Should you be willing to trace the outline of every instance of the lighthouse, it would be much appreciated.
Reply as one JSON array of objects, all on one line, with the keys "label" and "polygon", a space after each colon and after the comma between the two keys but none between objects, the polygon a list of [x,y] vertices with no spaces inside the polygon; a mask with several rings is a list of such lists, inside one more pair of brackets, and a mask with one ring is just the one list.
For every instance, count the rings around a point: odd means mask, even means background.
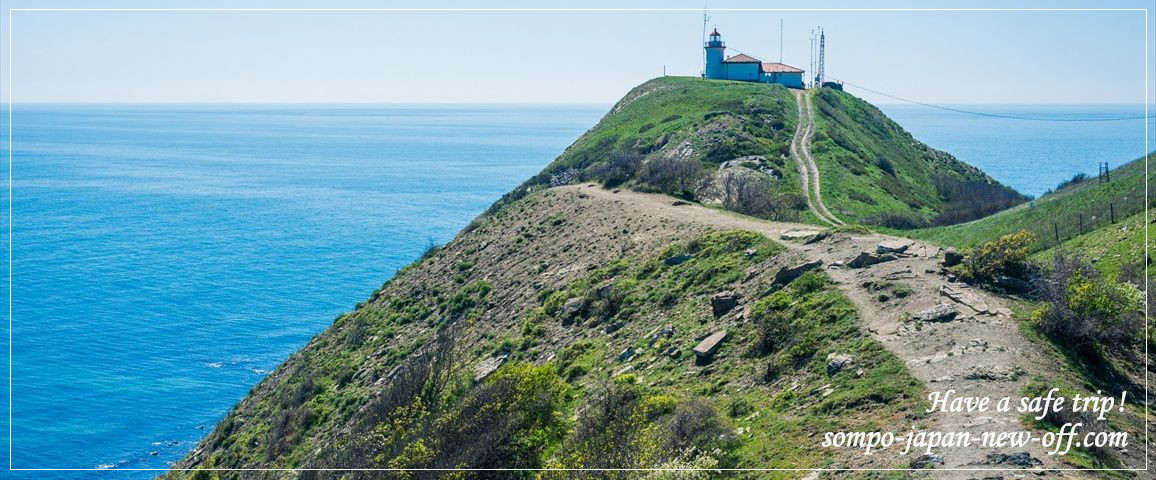
[{"label": "lighthouse", "polygon": [[704,44],[705,52],[705,78],[710,79],[726,79],[725,68],[723,64],[725,52],[725,45],[721,38],[721,34],[715,29],[710,33],[709,40]]},{"label": "lighthouse", "polygon": [[704,45],[704,55],[705,59],[704,74],[705,79],[739,81],[780,84],[792,88],[804,88],[803,76],[804,70],[778,62],[765,62],[753,56],[741,53],[726,58],[726,47],[718,30],[714,29],[709,35],[709,39]]}]

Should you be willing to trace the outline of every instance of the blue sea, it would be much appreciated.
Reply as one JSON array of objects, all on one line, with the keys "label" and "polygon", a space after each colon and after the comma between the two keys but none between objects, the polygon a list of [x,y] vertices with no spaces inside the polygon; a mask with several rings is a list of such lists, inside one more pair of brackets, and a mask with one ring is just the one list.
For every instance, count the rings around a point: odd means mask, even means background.
[{"label": "blue sea", "polygon": [[[1069,121],[1076,120],[1110,119],[1145,116],[1144,105],[999,105],[954,105],[950,107],[982,114],[1030,118],[1039,120],[1021,120],[966,114],[907,104],[897,105],[879,105],[881,110],[908,130],[917,139],[935,148],[951,153],[958,159],[978,167],[999,181],[1027,195],[1039,196],[1078,173],[1097,175],[1099,162],[1108,162],[1110,169],[1144,156],[1148,151],[1145,146],[1145,120],[1141,118],[1113,121]],[[1149,142],[1148,149],[1155,149],[1156,117],[1147,120]],[[1149,114],[1156,115],[1156,110],[1149,106]]]},{"label": "blue sea", "polygon": [[[162,468],[183,455],[271,369],[432,244],[447,241],[501,195],[541,169],[601,116],[606,106],[17,106],[13,114],[11,250],[12,438],[0,440],[16,468]],[[999,120],[914,107],[887,107],[883,110],[932,146],[948,151],[1023,192],[1037,195],[1078,171],[1094,174],[1098,160],[1117,165],[1144,154],[1143,121],[1072,123]],[[1135,107],[974,107],[994,111],[1057,116],[1135,114]],[[96,478],[98,472],[39,472],[37,478]],[[117,477],[150,478],[158,472],[136,470]]]}]

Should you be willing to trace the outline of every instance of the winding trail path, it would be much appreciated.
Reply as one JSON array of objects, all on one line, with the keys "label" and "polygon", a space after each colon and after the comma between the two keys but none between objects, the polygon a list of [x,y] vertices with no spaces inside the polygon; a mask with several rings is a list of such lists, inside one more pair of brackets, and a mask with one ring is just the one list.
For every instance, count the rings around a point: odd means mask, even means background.
[{"label": "winding trail path", "polygon": [[840,225],[845,224],[840,219],[830,212],[822,201],[819,171],[811,154],[811,142],[814,132],[814,115],[809,92],[798,89],[795,93],[798,115],[796,132],[790,146],[791,155],[795,159],[800,175],[802,190],[808,206],[812,213],[822,221],[831,225]]},{"label": "winding trail path", "polygon": [[[943,255],[938,247],[916,241],[876,233],[860,234],[839,233],[808,245],[800,240],[779,240],[791,231],[787,238],[799,238],[798,232],[819,233],[814,225],[766,221],[696,205],[673,203],[671,197],[623,190],[614,192],[590,185],[560,187],[593,208],[607,208],[625,215],[643,214],[657,216],[673,228],[685,224],[721,229],[742,229],[757,232],[788,247],[796,262],[821,260],[827,273],[858,309],[861,327],[905,363],[909,371],[931,391],[953,391],[956,396],[989,397],[994,402],[1006,396],[1018,400],[1029,378],[1056,378],[1060,374],[1054,361],[1022,334],[1005,298],[948,280],[939,264]],[[934,448],[942,462],[933,477],[966,479],[999,476],[1002,472],[980,471],[976,469],[1011,468],[1011,478],[1019,478],[1028,472],[1050,477],[1059,472],[1045,470],[1062,466],[1039,443],[995,449],[984,449],[976,444],[966,448]],[[1017,432],[1025,429],[1019,413],[991,411],[982,412],[934,413],[916,422],[921,431],[966,432],[977,439],[985,432]],[[848,268],[845,263],[863,252],[875,252],[881,242],[899,242],[905,250],[893,260],[863,268]],[[1027,451],[1033,459],[1029,468],[995,463],[987,454],[1009,454]],[[923,321],[911,317],[937,307],[953,309],[955,316]],[[901,284],[909,290],[905,296],[880,300],[880,295],[889,292],[883,286]],[[880,425],[901,436],[913,426],[909,425]],[[909,455],[903,461],[909,461],[919,455]]]}]

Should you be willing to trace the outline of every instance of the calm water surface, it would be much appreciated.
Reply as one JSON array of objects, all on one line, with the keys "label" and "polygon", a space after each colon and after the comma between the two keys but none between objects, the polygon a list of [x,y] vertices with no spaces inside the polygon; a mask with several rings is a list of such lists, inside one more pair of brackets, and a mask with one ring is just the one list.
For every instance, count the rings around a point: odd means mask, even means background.
[{"label": "calm water surface", "polygon": [[[420,253],[431,242],[444,243],[499,196],[538,171],[600,117],[605,107],[357,106],[218,106],[202,107],[18,106],[14,112],[12,164],[12,454],[17,468],[162,468],[185,453],[265,374]],[[1143,154],[1143,121],[1076,124],[985,119],[913,107],[882,108],[924,141],[978,166],[1024,193],[1038,194],[1078,171],[1095,174],[1097,160],[1116,165]],[[1135,113],[1130,107],[977,107],[995,111],[1064,116]],[[52,478],[98,477],[95,472],[49,473]],[[124,477],[149,478],[154,472],[125,472]]]}]

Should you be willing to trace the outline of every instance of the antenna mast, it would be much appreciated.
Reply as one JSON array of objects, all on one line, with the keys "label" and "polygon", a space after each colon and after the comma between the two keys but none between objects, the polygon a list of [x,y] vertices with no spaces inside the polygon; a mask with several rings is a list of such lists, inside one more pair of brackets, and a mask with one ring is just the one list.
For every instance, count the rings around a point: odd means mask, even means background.
[{"label": "antenna mast", "polygon": [[821,88],[823,85],[825,73],[825,34],[820,26],[819,31],[819,54],[818,67],[816,77],[816,85]]},{"label": "antenna mast", "polygon": [[[707,24],[710,18],[706,9],[707,7],[704,3],[703,16],[702,41],[701,45],[705,46],[706,42],[706,32]],[[706,49],[703,48],[702,64],[703,66],[702,77],[705,78],[706,53]]]},{"label": "antenna mast", "polygon": [[[810,35],[809,66],[808,72],[815,74],[815,60],[816,38],[815,29],[811,29]],[[814,86],[813,78],[810,82],[811,88],[815,87]]]}]

